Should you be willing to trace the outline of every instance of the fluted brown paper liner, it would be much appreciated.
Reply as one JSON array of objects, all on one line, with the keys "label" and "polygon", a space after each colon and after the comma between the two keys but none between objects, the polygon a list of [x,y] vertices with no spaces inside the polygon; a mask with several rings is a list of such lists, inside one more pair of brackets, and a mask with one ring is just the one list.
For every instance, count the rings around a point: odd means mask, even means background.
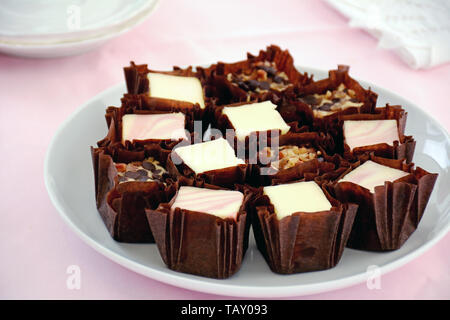
[{"label": "fluted brown paper liner", "polygon": [[[172,152],[167,161],[167,169],[172,176],[177,177],[184,177],[203,181],[206,183],[229,188],[233,187],[236,184],[244,184],[251,169],[247,163],[225,168],[207,171],[197,174],[188,166],[187,166],[175,152]],[[204,161],[208,161],[208,159],[204,159]]]},{"label": "fluted brown paper liner", "polygon": [[279,220],[274,212],[274,208],[269,199],[260,188],[253,202],[254,211],[252,218],[253,231],[258,248],[264,257],[272,271],[281,274],[290,274],[328,269],[336,266],[341,257],[351,230],[357,208],[356,204],[342,204],[334,198],[324,189],[324,193],[332,205],[331,210],[318,212],[297,212]]},{"label": "fluted brown paper liner", "polygon": [[[222,279],[229,277],[239,270],[248,245],[248,238],[250,222],[247,212],[251,193],[241,185],[236,189],[244,193],[244,200],[235,219],[224,219],[205,213],[177,208],[171,212],[171,206],[176,198],[174,196],[169,203],[160,204],[156,210],[146,210],[147,217],[162,259],[168,268],[177,271],[206,277]],[[222,189],[218,187],[206,184],[202,181],[181,178],[177,183],[177,188],[183,185],[187,185],[215,189]]]},{"label": "fluted brown paper liner", "polygon": [[147,76],[150,72],[154,73],[158,73],[178,76],[195,77],[199,78],[202,84],[206,82],[202,72],[195,72],[191,66],[184,69],[174,66],[172,71],[157,71],[148,69],[148,65],[146,64],[136,65],[132,60],[129,67],[124,67],[124,72],[127,88],[128,94],[143,94],[149,92],[149,80]]},{"label": "fluted brown paper liner", "polygon": [[[392,159],[406,159],[407,164],[412,161],[415,149],[416,142],[412,136],[405,136],[405,131],[407,116],[407,112],[399,105],[392,106],[388,104],[382,108],[376,108],[373,114],[364,114],[342,115],[339,116],[339,136],[338,141],[342,141],[343,145],[337,148],[343,150],[343,157],[352,161],[356,161],[359,155],[374,153],[375,156]],[[346,120],[396,120],[398,125],[399,141],[394,141],[392,146],[385,143],[375,145],[359,147],[350,150],[349,146],[346,144],[343,134],[343,122]]]},{"label": "fluted brown paper liner", "polygon": [[[207,130],[211,115],[211,103],[216,99],[209,96],[209,93],[212,89],[208,83],[205,75],[204,68],[194,72],[191,66],[185,69],[174,66],[172,71],[159,71],[149,70],[146,64],[141,65],[137,65],[132,61],[129,67],[125,67],[124,70],[128,93],[123,95],[122,102],[122,106],[127,109],[127,113],[135,113],[129,109],[138,110],[153,110],[167,112],[180,112],[185,113],[188,119],[187,123],[190,131],[193,132],[193,120],[202,121],[203,127],[202,134]],[[149,72],[188,77],[195,77],[200,80],[203,90],[203,96],[205,104],[205,108],[201,108],[198,103],[194,104],[190,102],[153,97],[149,96],[149,80],[147,76]]]},{"label": "fluted brown paper liner", "polygon": [[[105,119],[108,127],[108,132],[104,139],[97,142],[98,147],[111,147],[115,151],[124,149],[132,151],[143,150],[148,145],[156,144],[161,146],[164,149],[170,150],[184,140],[182,139],[178,140],[164,139],[151,139],[141,140],[125,141],[125,144],[122,143],[122,116],[129,113],[138,114],[154,114],[167,113],[163,111],[153,110],[134,110],[131,112],[125,108],[121,107],[121,108],[111,106],[106,109]],[[194,125],[193,120],[186,117],[185,125],[185,129],[189,131],[188,140],[193,141],[199,138],[201,134],[195,131],[190,131],[192,126],[192,130]]]},{"label": "fluted brown paper liner", "polygon": [[[310,123],[314,130],[317,130],[332,133],[336,130],[337,122],[339,115],[362,113],[372,113],[375,108],[378,95],[369,89],[365,89],[354,79],[349,76],[349,66],[339,64],[338,69],[329,71],[329,77],[300,87],[296,87],[294,96],[290,93],[279,105],[279,112],[286,121],[295,121],[301,119]],[[313,94],[322,94],[329,90],[331,91],[337,89],[342,82],[349,89],[354,90],[358,101],[364,104],[360,107],[350,107],[321,118],[314,116],[311,106],[298,99],[302,97]]]},{"label": "fluted brown paper liner", "polygon": [[154,242],[153,236],[147,222],[144,209],[147,208],[155,208],[162,202],[168,200],[168,195],[176,193],[172,184],[165,184],[159,181],[143,182],[136,181],[117,184],[117,171],[114,162],[123,162],[142,161],[147,157],[152,156],[158,160],[164,166],[169,152],[156,145],[152,145],[141,151],[132,151],[109,147],[107,148],[91,148],[91,152],[94,170],[96,199],[96,205],[99,213],[108,231],[115,240],[121,242],[143,243]]},{"label": "fluted brown paper liner", "polygon": [[[266,174],[262,171],[270,167],[270,163],[264,164],[262,163],[258,152],[258,157],[256,161],[252,160],[252,162],[258,162],[253,173],[253,183],[257,185],[265,185],[285,183],[291,181],[302,179],[306,177],[311,180],[315,177],[334,170],[341,167],[350,166],[350,163],[337,154],[332,156],[328,155],[329,150],[334,150],[334,142],[331,136],[315,132],[305,132],[303,133],[290,133],[280,136],[278,146],[288,145],[305,146],[313,147],[317,150],[321,151],[322,155],[320,160],[316,158],[308,161],[299,163],[291,168],[277,171],[273,174]],[[271,140],[269,138],[268,145],[270,147]]]},{"label": "fluted brown paper liner", "polygon": [[204,74],[208,76],[212,91],[211,95],[218,99],[218,105],[230,104],[234,102],[251,101],[258,101],[271,100],[275,102],[284,94],[284,91],[280,92],[276,90],[270,89],[267,92],[259,93],[251,91],[246,91],[234,85],[227,80],[227,75],[230,73],[234,74],[239,73],[243,70],[251,70],[254,63],[262,61],[276,62],[277,70],[285,73],[293,85],[292,90],[294,86],[302,86],[311,82],[312,78],[306,73],[301,73],[295,68],[293,59],[288,50],[281,50],[281,48],[275,45],[270,45],[264,50],[260,50],[258,57],[248,53],[246,60],[233,63],[227,63],[219,62],[203,70]]},{"label": "fluted brown paper liner", "polygon": [[[426,171],[419,167],[413,169],[414,163],[406,164],[404,160],[387,159],[378,157],[373,155],[363,157],[350,168],[341,173],[332,184],[336,198],[343,202],[351,202],[359,205],[352,231],[347,245],[352,248],[373,251],[385,251],[399,249],[417,228],[422,217],[438,175]],[[336,183],[339,179],[369,159],[383,165],[402,170],[411,174],[392,182],[387,182],[382,186],[375,187],[374,193],[358,185],[348,182]]]}]

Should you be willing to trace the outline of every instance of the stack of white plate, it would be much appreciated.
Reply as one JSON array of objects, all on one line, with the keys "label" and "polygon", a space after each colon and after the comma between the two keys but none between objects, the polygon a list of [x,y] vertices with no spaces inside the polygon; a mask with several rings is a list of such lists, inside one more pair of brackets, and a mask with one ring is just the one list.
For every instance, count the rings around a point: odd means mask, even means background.
[{"label": "stack of white plate", "polygon": [[158,0],[30,0],[1,0],[0,5],[0,52],[17,56],[47,58],[74,55],[88,51],[129,30],[144,20],[156,6]]}]

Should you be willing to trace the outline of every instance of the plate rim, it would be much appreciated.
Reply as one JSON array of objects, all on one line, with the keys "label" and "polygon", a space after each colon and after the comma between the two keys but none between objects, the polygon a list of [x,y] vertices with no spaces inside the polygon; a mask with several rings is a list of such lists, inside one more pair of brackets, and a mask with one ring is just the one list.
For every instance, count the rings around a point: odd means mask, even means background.
[{"label": "plate rim", "polygon": [[[62,206],[53,191],[49,173],[49,163],[55,143],[59,135],[64,129],[77,115],[85,110],[95,101],[117,90],[120,86],[124,86],[124,80],[96,94],[70,114],[60,125],[53,136],[48,146],[44,162],[44,180],[46,189],[52,203],[63,220],[84,242],[104,256],[124,267],[137,273],[157,281],[177,287],[204,293],[234,297],[261,298],[282,298],[322,293],[345,288],[362,283],[367,279],[367,272],[362,272],[338,279],[317,283],[276,286],[241,286],[223,283],[206,283],[200,278],[187,278],[182,275],[167,273],[167,269],[163,271],[153,269],[138,262],[129,259],[115,252],[99,243],[81,230],[65,213]],[[397,259],[379,267],[380,275],[384,275],[398,268],[419,257],[443,238],[450,231],[450,220],[440,231],[434,234],[432,238],[414,250]],[[374,90],[381,89],[390,93],[391,97],[408,101],[408,106],[425,113],[425,111],[409,100],[402,97],[395,92],[369,82],[354,78],[365,86],[370,87]],[[300,66],[295,65],[297,69],[313,74],[320,73],[327,74],[325,70],[317,68]],[[450,137],[445,127],[432,115],[426,114],[446,136],[447,141],[450,141]],[[271,291],[268,295],[267,290]]]},{"label": "plate rim", "polygon": [[[100,27],[91,27],[86,29],[63,32],[51,33],[29,34],[14,35],[2,34],[0,32],[0,44],[12,46],[40,46],[82,42],[88,40],[101,39],[110,35],[115,34],[139,24],[151,13],[156,10],[161,0],[144,0],[139,7],[134,10],[130,14],[119,21]],[[41,42],[30,41],[31,37],[36,39],[43,38],[48,40]],[[92,33],[96,33],[93,36]]]}]

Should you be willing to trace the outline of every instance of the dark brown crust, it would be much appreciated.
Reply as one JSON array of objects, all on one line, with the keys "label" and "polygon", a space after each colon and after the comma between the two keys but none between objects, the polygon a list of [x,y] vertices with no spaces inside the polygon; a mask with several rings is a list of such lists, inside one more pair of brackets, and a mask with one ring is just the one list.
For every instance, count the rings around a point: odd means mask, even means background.
[{"label": "dark brown crust", "polygon": [[[338,65],[338,69],[329,71],[329,77],[300,87],[296,87],[295,94],[286,97],[279,105],[279,112],[286,121],[298,121],[302,119],[308,121],[314,130],[322,131],[332,133],[334,132],[339,115],[362,113],[372,113],[376,107],[377,95],[369,89],[365,89],[354,79],[349,76],[349,67],[345,65]],[[312,107],[298,99],[311,94],[322,94],[329,90],[335,90],[342,82],[349,89],[354,90],[358,101],[364,102],[361,107],[351,107],[322,118],[314,117]]]},{"label": "dark brown crust", "polygon": [[181,158],[174,152],[172,152],[167,161],[167,169],[172,176],[177,177],[184,177],[203,181],[206,183],[229,188],[234,186],[236,184],[241,184],[245,183],[251,169],[247,163],[227,168],[212,170],[197,174],[188,166],[182,162]]},{"label": "dark brown crust", "polygon": [[295,68],[293,59],[288,50],[281,50],[281,48],[275,45],[270,45],[264,50],[260,50],[259,55],[255,56],[248,52],[246,60],[233,63],[227,63],[219,62],[213,65],[208,68],[202,69],[205,75],[209,75],[209,79],[212,89],[212,95],[218,99],[218,105],[230,104],[235,102],[272,100],[276,103],[285,92],[280,92],[271,89],[264,93],[248,92],[230,83],[226,78],[229,73],[235,74],[243,70],[247,70],[251,69],[251,65],[259,61],[266,61],[275,62],[278,71],[285,72],[293,86],[291,90],[296,86],[300,87],[309,83],[312,81],[312,77],[309,77],[307,73],[301,73]]},{"label": "dark brown crust", "polygon": [[[274,174],[264,174],[263,170],[268,168],[271,164],[260,159],[259,154],[256,160],[252,159],[249,163],[257,163],[254,170],[252,182],[257,185],[270,185],[284,183],[291,181],[302,179],[306,177],[310,180],[315,177],[342,167],[349,167],[350,163],[338,155],[330,156],[327,151],[334,148],[334,142],[331,136],[315,132],[307,132],[303,133],[290,133],[280,136],[278,146],[289,145],[303,146],[307,145],[313,147],[317,150],[321,151],[322,155],[322,161],[315,159],[306,162],[300,163],[291,168],[279,171]],[[269,147],[271,142],[269,141]]]},{"label": "dark brown crust", "polygon": [[[412,136],[407,136],[404,134],[406,125],[407,113],[401,106],[392,106],[388,104],[382,108],[376,108],[373,114],[363,114],[341,115],[339,118],[339,138],[338,140],[343,142],[343,146],[338,146],[339,149],[343,150],[343,157],[351,161],[356,161],[359,155],[373,153],[377,156],[392,159],[406,159],[407,164],[412,161],[415,149],[416,142]],[[343,135],[343,122],[346,120],[396,120],[398,125],[399,141],[395,141],[393,146],[384,143],[375,145],[355,148],[352,152],[349,147],[345,142]]]},{"label": "dark brown crust", "polygon": [[263,195],[261,187],[254,199],[252,206],[254,210],[252,216],[252,225],[255,238],[258,248],[263,255],[273,272],[284,274],[288,274],[328,269],[334,267],[340,260],[350,232],[357,209],[357,204],[342,204],[334,198],[323,188],[325,194],[333,206],[332,210],[312,213],[298,212],[279,220],[274,212],[274,208],[267,196]]},{"label": "dark brown crust", "polygon": [[[244,193],[244,201],[237,215],[237,219],[222,219],[209,214],[177,208],[173,211],[169,210],[175,198],[174,196],[171,202],[160,204],[156,210],[146,210],[147,218],[163,261],[171,270],[213,278],[223,279],[231,276],[239,270],[248,245],[248,238],[250,222],[247,212],[251,193],[245,187],[239,186],[236,189]],[[216,186],[212,186],[196,180],[183,178],[177,181],[177,191],[181,185],[188,185],[216,189],[222,189]]]},{"label": "dark brown crust", "polygon": [[[339,173],[335,180],[328,185],[333,191],[337,199],[345,203],[351,202],[359,205],[352,231],[347,245],[352,248],[373,251],[385,251],[399,249],[409,237],[417,228],[422,217],[438,175],[430,173],[418,167],[414,169],[412,163],[408,164],[401,160],[389,159],[377,157],[373,155],[360,157],[359,161],[343,172]],[[375,187],[375,191],[372,195],[370,191],[358,185],[348,182],[337,183],[338,180],[350,171],[369,159],[383,165],[409,172],[410,175],[392,182],[385,182],[384,186]]]},{"label": "dark brown crust", "polygon": [[157,181],[149,182],[129,182],[117,184],[117,172],[114,162],[123,162],[142,161],[145,157],[152,156],[159,160],[163,166],[165,164],[169,151],[161,149],[158,145],[152,145],[141,151],[129,151],[124,149],[112,148],[91,148],[91,152],[93,163],[95,181],[96,203],[97,208],[108,231],[115,240],[120,242],[143,243],[154,242],[153,236],[146,220],[144,208],[156,208],[160,202],[167,201],[167,196],[175,192],[172,184],[168,183],[165,185],[161,182]]}]

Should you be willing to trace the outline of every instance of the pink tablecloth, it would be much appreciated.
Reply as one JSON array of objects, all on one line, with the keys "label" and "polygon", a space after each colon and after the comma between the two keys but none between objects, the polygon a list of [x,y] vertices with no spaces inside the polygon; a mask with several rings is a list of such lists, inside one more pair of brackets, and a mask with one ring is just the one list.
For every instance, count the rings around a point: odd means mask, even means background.
[{"label": "pink tablecloth", "polygon": [[[44,186],[43,173],[44,154],[51,139],[61,122],[91,97],[122,80],[122,67],[132,59],[141,63],[149,63],[153,69],[169,69],[172,65],[205,64],[219,60],[230,61],[242,59],[247,51],[255,53],[269,44],[274,43],[290,50],[297,64],[326,69],[334,68],[338,63],[351,65],[351,75],[388,88],[414,102],[436,118],[449,130],[450,122],[448,103],[450,72],[450,64],[423,71],[412,71],[391,52],[377,49],[374,38],[362,31],[348,27],[346,19],[322,2],[317,0],[301,1],[200,1],[164,0],[146,22],[95,51],[79,56],[49,60],[22,59],[0,55],[0,91],[2,115],[0,119],[0,145],[2,164],[0,175],[1,212],[0,235],[0,298],[7,299],[203,299],[229,298],[184,290],[152,280],[121,267],[90,248],[65,225],[50,202]],[[447,235],[430,250],[406,265],[383,276],[380,290],[369,290],[365,283],[336,291],[303,297],[309,299],[450,299],[450,235]],[[83,273],[81,290],[68,290],[66,269],[70,265],[78,265]]]}]

